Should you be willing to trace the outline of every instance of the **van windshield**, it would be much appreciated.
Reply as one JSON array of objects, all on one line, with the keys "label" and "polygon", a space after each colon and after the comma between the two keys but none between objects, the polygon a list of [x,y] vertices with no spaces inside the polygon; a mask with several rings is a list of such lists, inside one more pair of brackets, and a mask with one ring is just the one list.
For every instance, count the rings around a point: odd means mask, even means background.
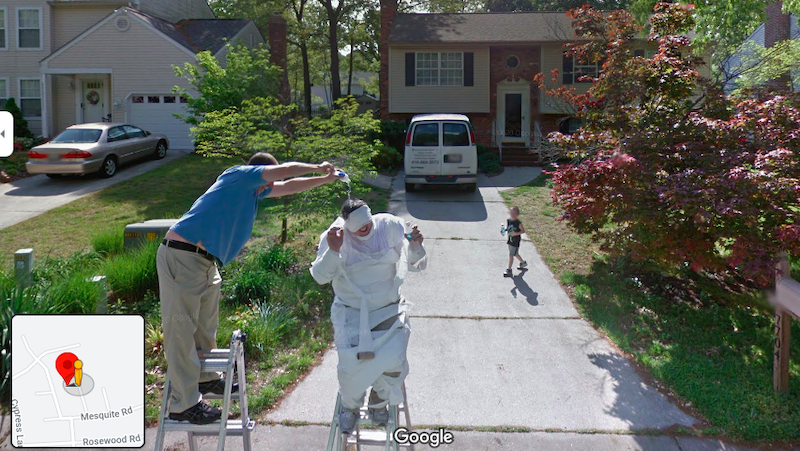
[{"label": "van windshield", "polygon": [[412,142],[412,146],[439,146],[439,128],[438,123],[420,123],[415,126]]},{"label": "van windshield", "polygon": [[469,133],[466,124],[462,123],[443,123],[443,146],[469,146],[470,142]]}]

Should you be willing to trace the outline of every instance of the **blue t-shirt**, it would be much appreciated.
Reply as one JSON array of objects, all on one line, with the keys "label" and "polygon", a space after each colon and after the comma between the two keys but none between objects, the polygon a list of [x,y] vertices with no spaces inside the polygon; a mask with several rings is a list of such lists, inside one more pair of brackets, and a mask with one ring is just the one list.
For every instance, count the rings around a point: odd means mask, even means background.
[{"label": "blue t-shirt", "polygon": [[272,189],[266,189],[258,196],[258,188],[266,183],[262,178],[263,165],[240,165],[229,168],[221,174],[210,188],[196,200],[190,209],[171,229],[189,241],[200,244],[224,265],[233,260],[244,246],[251,235],[258,208],[258,200],[266,197]]}]

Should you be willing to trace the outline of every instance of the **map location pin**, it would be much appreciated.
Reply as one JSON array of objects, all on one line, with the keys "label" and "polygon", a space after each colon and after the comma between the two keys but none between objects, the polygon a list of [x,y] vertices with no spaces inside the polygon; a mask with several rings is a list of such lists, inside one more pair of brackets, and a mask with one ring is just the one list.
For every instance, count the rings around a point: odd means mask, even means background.
[{"label": "map location pin", "polygon": [[64,385],[69,385],[75,373],[74,362],[78,360],[78,357],[71,353],[67,352],[59,355],[56,360],[55,365],[57,371],[66,384]]}]

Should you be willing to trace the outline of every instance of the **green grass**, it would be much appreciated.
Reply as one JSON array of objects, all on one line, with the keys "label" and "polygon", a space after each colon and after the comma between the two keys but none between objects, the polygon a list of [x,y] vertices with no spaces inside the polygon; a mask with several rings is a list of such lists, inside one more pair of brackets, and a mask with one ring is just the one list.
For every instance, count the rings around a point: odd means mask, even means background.
[{"label": "green grass", "polygon": [[[505,194],[508,204],[519,206],[529,235],[551,269],[568,289],[582,315],[645,368],[670,391],[710,424],[709,430],[736,439],[754,441],[798,440],[800,436],[800,345],[795,344],[791,358],[791,385],[789,394],[777,395],[772,390],[772,315],[761,292],[729,284],[704,276],[677,270],[672,274],[658,274],[644,265],[611,260],[587,236],[578,234],[556,219],[560,210],[552,204],[546,178],[542,177],[530,184]],[[800,337],[800,324],[793,322],[793,336]]]}]

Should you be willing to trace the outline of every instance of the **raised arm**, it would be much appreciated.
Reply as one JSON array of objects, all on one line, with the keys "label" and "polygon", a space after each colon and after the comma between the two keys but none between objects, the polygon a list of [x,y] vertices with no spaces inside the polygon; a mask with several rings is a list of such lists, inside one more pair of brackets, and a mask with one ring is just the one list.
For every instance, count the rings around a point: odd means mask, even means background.
[{"label": "raised arm", "polygon": [[284,181],[277,181],[273,183],[272,188],[267,197],[272,198],[294,194],[315,188],[317,187],[338,180],[333,171],[324,176],[312,177],[299,177]]},{"label": "raised arm", "polygon": [[282,164],[276,165],[265,166],[262,172],[262,179],[267,182],[281,180],[293,177],[296,177],[312,173],[322,173],[329,174],[334,172],[334,168],[332,164],[325,162],[318,164],[311,164],[299,162],[287,162]]},{"label": "raised arm", "polygon": [[322,234],[319,244],[317,256],[310,269],[312,276],[318,284],[323,285],[331,282],[337,275],[341,268],[342,261],[338,250],[332,250],[328,242],[333,240],[340,249],[341,244],[342,230],[340,227],[344,222],[339,223],[335,222],[327,231]]}]

